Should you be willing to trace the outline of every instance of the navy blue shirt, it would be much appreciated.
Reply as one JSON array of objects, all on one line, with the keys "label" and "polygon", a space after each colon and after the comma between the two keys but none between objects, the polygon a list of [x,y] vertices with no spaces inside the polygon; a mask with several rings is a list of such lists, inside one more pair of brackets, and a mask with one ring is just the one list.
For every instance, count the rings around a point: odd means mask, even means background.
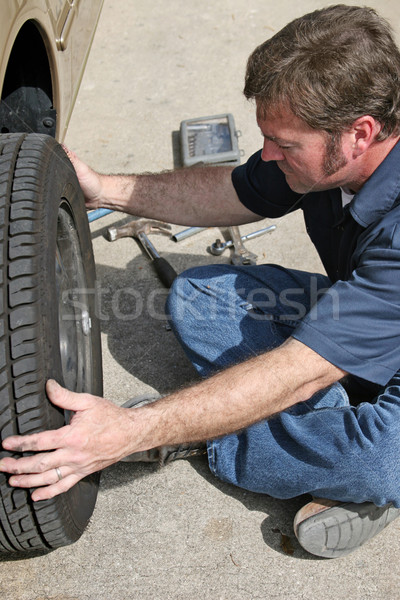
[{"label": "navy blue shirt", "polygon": [[257,215],[273,218],[282,216],[297,209],[302,209],[308,233],[318,252],[332,284],[330,290],[319,298],[315,306],[301,321],[293,336],[335,365],[355,376],[380,385],[385,385],[400,367],[400,144],[399,142],[354,197],[350,204],[343,208],[340,188],[300,195],[290,189],[283,174],[274,161],[263,162],[260,151],[250,157],[247,163],[236,168],[232,174],[232,181],[241,202]]}]

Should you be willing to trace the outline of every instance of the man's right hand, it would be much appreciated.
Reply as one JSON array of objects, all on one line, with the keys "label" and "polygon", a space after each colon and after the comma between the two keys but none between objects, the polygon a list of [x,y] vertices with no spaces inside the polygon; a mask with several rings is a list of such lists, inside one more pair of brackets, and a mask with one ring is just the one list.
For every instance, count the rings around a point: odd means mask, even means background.
[{"label": "man's right hand", "polygon": [[98,173],[77,157],[75,153],[63,146],[74,167],[85,198],[87,209],[105,208],[148,219],[153,219],[186,226],[217,226],[238,225],[257,221],[263,218],[248,209],[239,201],[231,179],[232,167],[222,166],[209,166],[194,169],[188,168],[156,173],[107,175]]},{"label": "man's right hand", "polygon": [[88,210],[100,208],[102,207],[102,176],[96,172],[80,159],[78,157],[75,153],[63,145],[64,150],[69,158],[75,170],[82,190],[85,198],[86,207]]}]

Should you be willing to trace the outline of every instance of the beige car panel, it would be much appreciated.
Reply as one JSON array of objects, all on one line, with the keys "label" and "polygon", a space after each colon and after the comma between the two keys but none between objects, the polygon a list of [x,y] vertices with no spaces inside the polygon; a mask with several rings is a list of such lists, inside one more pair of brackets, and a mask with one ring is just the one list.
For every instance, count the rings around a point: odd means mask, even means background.
[{"label": "beige car panel", "polygon": [[24,24],[29,20],[37,26],[42,38],[47,52],[51,72],[53,91],[53,105],[57,112],[57,120],[56,139],[63,141],[66,131],[83,73],[101,9],[104,0],[1,0],[0,39],[0,83],[2,88],[11,52],[16,39]]}]

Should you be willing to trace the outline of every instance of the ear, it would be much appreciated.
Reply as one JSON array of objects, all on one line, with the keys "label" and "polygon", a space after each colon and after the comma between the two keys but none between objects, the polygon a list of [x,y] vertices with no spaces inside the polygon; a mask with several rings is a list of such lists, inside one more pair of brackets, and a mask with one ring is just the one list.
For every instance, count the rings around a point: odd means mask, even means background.
[{"label": "ear", "polygon": [[365,152],[375,141],[380,132],[382,127],[380,123],[370,115],[366,115],[358,118],[353,124],[350,131],[352,143],[353,157],[356,158]]}]

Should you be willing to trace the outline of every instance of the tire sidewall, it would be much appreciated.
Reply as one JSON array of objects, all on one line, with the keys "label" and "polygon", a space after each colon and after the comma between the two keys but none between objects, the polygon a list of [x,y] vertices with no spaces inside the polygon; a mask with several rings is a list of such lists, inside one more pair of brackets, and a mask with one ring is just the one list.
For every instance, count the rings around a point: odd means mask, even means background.
[{"label": "tire sidewall", "polygon": [[[47,200],[47,204],[43,206],[42,250],[40,254],[44,260],[42,272],[43,305],[42,320],[43,335],[45,340],[44,349],[46,365],[46,380],[52,378],[64,385],[59,344],[59,323],[58,300],[56,294],[56,278],[55,263],[57,240],[57,220],[61,203],[67,204],[74,223],[79,242],[86,283],[88,290],[87,299],[92,322],[92,340],[99,338],[99,324],[95,312],[95,274],[90,231],[82,192],[73,167],[61,146],[51,138],[47,139],[50,149],[43,189],[43,198]],[[96,500],[99,474],[95,473],[81,481],[56,499],[65,520],[69,521],[68,527],[73,530],[75,524],[78,537],[86,525],[93,511]],[[92,347],[93,376],[89,388],[84,391],[98,396],[102,396],[101,355],[101,346],[93,342]],[[48,402],[49,416],[52,427],[57,428],[65,425],[65,412]]]},{"label": "tire sidewall", "polygon": [[[41,256],[46,260],[41,271],[43,278],[42,283],[44,309],[42,315],[42,324],[46,349],[47,379],[53,378],[63,385],[59,343],[59,323],[58,300],[55,295],[56,286],[55,263],[57,240],[57,224],[58,214],[61,203],[67,204],[74,223],[76,233],[78,237],[87,291],[86,297],[92,322],[92,337],[94,341],[99,335],[99,324],[96,315],[95,288],[96,284],[90,231],[84,204],[84,199],[73,167],[62,148],[50,138],[47,142],[53,147],[49,157],[49,162],[44,181],[44,192],[43,197],[47,199],[47,206],[43,207],[42,251]],[[99,396],[103,394],[102,383],[102,377],[93,376],[89,386],[85,391]],[[92,343],[93,374],[101,372],[101,352],[99,355],[99,345]]]}]

